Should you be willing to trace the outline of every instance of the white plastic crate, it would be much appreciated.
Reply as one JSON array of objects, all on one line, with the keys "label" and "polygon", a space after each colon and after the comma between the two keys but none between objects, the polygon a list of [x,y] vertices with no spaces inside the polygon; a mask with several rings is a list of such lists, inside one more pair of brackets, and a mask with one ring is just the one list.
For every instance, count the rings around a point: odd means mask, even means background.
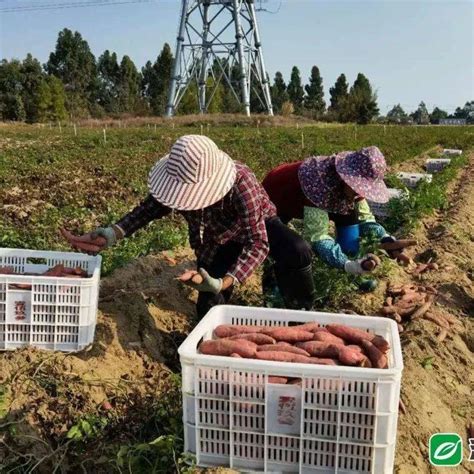
[{"label": "white plastic crate", "polygon": [[[400,384],[403,365],[399,336],[396,323],[386,318],[261,308],[229,306],[216,306],[205,316],[179,348],[183,386],[183,418],[185,430],[185,452],[196,457],[197,464],[204,467],[227,466],[243,472],[278,472],[307,474],[352,473],[392,474],[395,450]],[[247,324],[281,326],[318,320],[321,325],[339,323],[366,330],[373,330],[390,342],[389,369],[372,369],[356,367],[330,366],[243,359],[199,354],[197,350],[200,341],[212,338],[213,329],[220,324]],[[301,378],[302,385],[280,385],[267,382],[270,375]]]},{"label": "white plastic crate", "polygon": [[426,162],[425,167],[428,173],[436,173],[441,171],[445,168],[450,165],[451,161],[451,159],[447,158],[443,158],[439,159],[428,159]]},{"label": "white plastic crate", "polygon": [[390,200],[395,199],[399,199],[407,195],[403,190],[392,188],[388,188],[389,196],[389,201],[385,203],[378,203],[368,200],[367,201],[369,205],[370,209],[374,216],[379,217],[389,217],[389,206]]},{"label": "white plastic crate", "polygon": [[[88,272],[89,278],[75,278],[0,274],[0,350],[11,350],[22,347],[31,346],[43,349],[70,352],[84,349],[93,342],[96,322],[100,275],[101,257],[76,253],[14,249],[2,248],[0,252],[0,266],[13,267],[16,273],[41,273],[58,264],[63,264],[69,267],[79,267]],[[31,285],[31,289],[19,289],[17,285]]]},{"label": "white plastic crate", "polygon": [[458,156],[462,155],[462,150],[460,149],[443,149],[443,155],[446,156]]},{"label": "white plastic crate", "polygon": [[416,187],[418,183],[422,180],[424,180],[431,184],[432,180],[432,174],[418,173],[400,172],[396,175],[408,188],[412,188]]}]

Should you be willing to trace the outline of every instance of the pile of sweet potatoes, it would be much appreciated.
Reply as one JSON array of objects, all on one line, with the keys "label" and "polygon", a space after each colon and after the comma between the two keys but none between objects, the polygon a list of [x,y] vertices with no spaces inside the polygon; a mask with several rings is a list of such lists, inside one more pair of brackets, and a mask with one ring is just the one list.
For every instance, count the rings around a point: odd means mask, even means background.
[{"label": "pile of sweet potatoes", "polygon": [[357,367],[380,368],[388,368],[387,353],[390,347],[386,339],[381,336],[359,329],[339,324],[329,324],[324,327],[315,322],[289,327],[279,327],[244,325],[220,325],[214,329],[214,339],[202,341],[198,350],[203,354],[284,362],[330,365],[340,365]]},{"label": "pile of sweet potatoes", "polygon": [[[387,291],[388,295],[381,312],[385,316],[395,320],[398,324],[400,333],[403,329],[400,323],[410,320],[415,320],[421,318],[429,320],[435,323],[446,331],[450,329],[451,325],[457,322],[455,318],[446,314],[442,314],[435,309],[433,305],[438,290],[430,286],[422,286],[411,284],[400,285],[390,284]],[[447,335],[443,332],[441,336],[441,341]]]}]

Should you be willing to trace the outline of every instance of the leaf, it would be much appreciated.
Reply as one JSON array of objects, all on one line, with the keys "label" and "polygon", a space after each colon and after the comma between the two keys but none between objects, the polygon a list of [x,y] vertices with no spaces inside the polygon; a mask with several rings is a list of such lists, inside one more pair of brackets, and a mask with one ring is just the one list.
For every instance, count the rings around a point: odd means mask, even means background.
[{"label": "leaf", "polygon": [[93,433],[92,427],[90,423],[88,421],[84,420],[83,419],[80,423],[80,427],[83,432],[86,436],[91,436]]},{"label": "leaf", "polygon": [[434,360],[434,358],[435,357],[431,356],[426,358],[421,362],[422,367],[426,369],[432,369],[432,364]]},{"label": "leaf", "polygon": [[460,438],[456,443],[452,442],[446,442],[439,445],[435,451],[433,455],[434,459],[439,460],[439,461],[448,459],[454,455],[458,447],[459,443],[461,443],[461,442]]},{"label": "leaf", "polygon": [[73,425],[69,430],[66,437],[69,439],[81,439],[82,437],[83,436],[81,431],[77,425]]}]

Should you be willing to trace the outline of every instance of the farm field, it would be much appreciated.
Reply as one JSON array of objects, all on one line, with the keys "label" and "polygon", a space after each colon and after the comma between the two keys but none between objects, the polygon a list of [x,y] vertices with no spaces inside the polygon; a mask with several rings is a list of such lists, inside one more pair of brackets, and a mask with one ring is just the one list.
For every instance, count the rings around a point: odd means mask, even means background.
[{"label": "farm field", "polygon": [[[166,154],[175,139],[184,134],[205,133],[233,158],[249,165],[259,178],[279,163],[377,144],[386,157],[392,174],[399,170],[420,171],[426,158],[439,156],[442,147],[464,149],[464,157],[454,168],[436,178],[433,187],[420,190],[405,208],[394,209],[392,227],[401,227],[419,241],[409,255],[419,262],[431,259],[439,264],[441,270],[417,277],[391,263],[385,263],[378,275],[380,283],[375,294],[363,295],[345,289],[344,282],[322,268],[315,275],[316,281],[325,274],[331,285],[324,288],[327,297],[319,300],[320,308],[371,315],[380,313],[389,282],[430,284],[438,289],[437,307],[457,319],[444,341],[438,341],[439,329],[431,321],[419,320],[407,324],[401,335],[405,362],[401,396],[407,411],[400,414],[396,463],[396,473],[430,473],[426,442],[431,434],[439,431],[463,433],[474,418],[471,396],[474,341],[473,311],[474,199],[474,127],[419,127],[332,125],[260,122],[245,119],[209,123],[197,120],[150,123],[108,123],[104,138],[105,124],[82,124],[75,135],[71,124],[54,128],[0,124],[0,246],[69,251],[58,231],[63,226],[77,233],[114,221],[146,195],[146,174],[157,159]],[[171,217],[105,252],[96,339],[90,352],[72,355],[26,350],[0,354],[0,472],[98,472],[165,473],[194,472],[181,456],[182,444],[178,347],[194,325],[194,293],[173,279],[192,264],[193,257],[187,245],[187,233],[180,218]],[[262,300],[258,274],[234,296],[237,304],[260,305]],[[466,463],[452,472],[466,472],[470,466]]]}]

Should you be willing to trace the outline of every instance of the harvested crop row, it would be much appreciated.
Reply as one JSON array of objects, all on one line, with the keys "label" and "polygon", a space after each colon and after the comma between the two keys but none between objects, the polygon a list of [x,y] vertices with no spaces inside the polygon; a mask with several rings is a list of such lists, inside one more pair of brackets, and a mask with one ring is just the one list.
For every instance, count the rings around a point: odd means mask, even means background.
[{"label": "harvested crop row", "polygon": [[390,347],[388,341],[382,336],[359,329],[339,324],[328,324],[325,328],[315,322],[288,327],[276,327],[244,325],[220,325],[214,329],[214,339],[201,342],[199,348],[200,352],[204,354],[238,358],[243,358],[281,362],[327,365],[339,365],[355,367],[378,368],[388,368],[387,353]]}]

